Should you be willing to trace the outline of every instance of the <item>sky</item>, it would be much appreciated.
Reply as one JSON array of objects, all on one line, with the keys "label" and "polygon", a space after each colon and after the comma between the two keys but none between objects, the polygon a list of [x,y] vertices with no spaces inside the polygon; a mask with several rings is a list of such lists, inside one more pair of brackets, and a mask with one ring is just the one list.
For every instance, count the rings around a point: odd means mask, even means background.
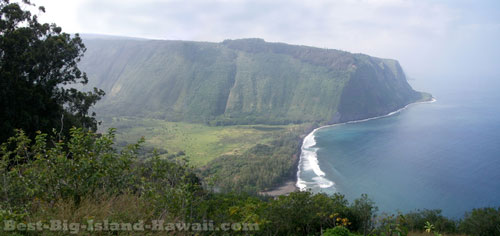
[{"label": "sky", "polygon": [[249,38],[261,38],[268,41],[337,49],[380,57],[397,59],[403,67],[408,77],[415,79],[461,76],[498,76],[500,67],[500,0],[494,0],[329,0],[216,0],[212,1],[198,0],[32,0],[35,4],[45,6],[47,12],[41,15],[41,21],[58,24],[67,33],[90,33],[160,39],[220,42],[226,39]]}]

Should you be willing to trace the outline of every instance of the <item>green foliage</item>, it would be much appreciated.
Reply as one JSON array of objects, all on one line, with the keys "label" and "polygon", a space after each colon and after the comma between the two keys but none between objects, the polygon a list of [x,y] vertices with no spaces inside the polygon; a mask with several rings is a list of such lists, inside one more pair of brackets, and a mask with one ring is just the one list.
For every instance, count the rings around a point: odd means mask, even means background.
[{"label": "green foliage", "polygon": [[393,229],[401,229],[413,232],[423,232],[423,233],[437,236],[442,235],[464,234],[469,235],[500,235],[500,209],[492,208],[481,208],[479,209],[474,209],[470,212],[466,212],[464,218],[458,220],[454,220],[446,217],[441,214],[441,210],[432,210],[426,209],[408,213],[394,217],[394,215],[382,217],[378,223],[378,227],[376,231],[382,235],[391,235],[390,232],[397,233],[398,230]]},{"label": "green foliage", "polygon": [[269,222],[264,228],[276,235],[313,235],[323,231],[323,230],[337,226],[342,226],[354,230],[360,230],[354,225],[360,225],[355,222],[350,221],[356,218],[353,210],[348,204],[343,195],[337,194],[332,195],[320,194],[313,194],[309,192],[295,192],[285,196],[281,196],[269,202],[266,217]]},{"label": "green foliage", "polygon": [[338,108],[339,116],[338,121],[346,121],[357,120],[384,115],[401,108],[408,104],[416,101],[422,99],[422,94],[413,90],[407,82],[404,74],[398,62],[390,61],[391,66],[387,66],[387,60],[376,59],[365,55],[361,55],[355,59],[355,69],[352,74],[348,83],[344,88],[342,92],[341,101]]},{"label": "green foliage", "polygon": [[215,184],[220,190],[227,191],[232,191],[257,192],[267,190],[280,184],[293,177],[296,173],[296,165],[298,161],[300,142],[299,134],[303,133],[309,126],[302,126],[291,130],[269,133],[272,141],[266,144],[257,144],[243,152],[230,155],[226,154],[208,163],[201,173],[206,178],[211,178],[215,180]]},{"label": "green foliage", "polygon": [[[9,209],[13,206],[20,206],[28,204],[34,198],[44,201],[50,201],[54,199],[66,199],[70,198],[77,202],[84,196],[91,195],[103,189],[113,194],[121,192],[131,184],[132,173],[130,167],[132,160],[132,155],[136,147],[132,146],[121,155],[117,155],[111,146],[113,135],[112,131],[108,134],[97,138],[95,134],[86,132],[75,128],[71,130],[71,137],[67,143],[53,139],[49,141],[46,134],[40,134],[36,136],[34,145],[30,145],[30,141],[23,131],[18,131],[17,136],[9,139],[8,143],[3,143],[1,152],[2,158],[0,166],[4,183],[1,188],[4,207]],[[7,151],[8,144],[17,146],[14,151]],[[47,142],[54,144],[50,149]],[[14,156],[13,161],[9,158]]]},{"label": "green foliage", "polygon": [[[162,157],[172,157],[181,151],[185,153],[191,164],[197,167],[201,167],[213,160],[223,155],[241,154],[259,143],[269,145],[274,139],[279,138],[279,133],[294,132],[299,132],[301,126],[297,125],[277,126],[262,125],[220,126],[215,127],[202,124],[198,124],[181,122],[170,122],[162,120],[131,117],[114,117],[116,118],[104,119],[100,128],[103,130],[113,127],[117,128],[116,140],[118,145],[124,145],[128,143],[132,143],[143,136],[145,137],[145,148],[163,150]],[[164,150],[170,151],[166,154]]]},{"label": "green foliage", "polygon": [[429,221],[427,221],[424,227],[425,231],[429,233],[435,230],[434,224],[433,226]]},{"label": "green foliage", "polygon": [[404,215],[406,219],[405,224],[411,231],[421,231],[424,229],[428,222],[433,225],[436,231],[446,233],[457,233],[457,224],[454,220],[449,219],[442,215],[441,210],[433,210],[425,209],[423,210],[419,210],[415,212],[409,212]]},{"label": "green foliage", "polygon": [[336,227],[328,229],[327,229],[323,235],[324,236],[350,236],[350,233],[348,229],[344,227],[340,226],[336,226]]},{"label": "green foliage", "polygon": [[[103,95],[103,91],[83,92],[67,86],[87,82],[87,76],[76,67],[85,50],[81,38],[63,33],[57,25],[39,24],[36,17],[16,3],[0,0],[0,93],[1,99],[0,174],[0,220],[43,222],[55,219],[83,222],[90,220],[114,220],[125,222],[156,219],[183,222],[201,222],[210,220],[218,224],[224,222],[257,223],[260,230],[251,233],[257,235],[320,235],[326,228],[325,235],[354,235],[349,231],[387,235],[407,235],[408,228],[433,232],[464,232],[470,235],[500,235],[500,209],[490,208],[474,209],[459,223],[442,216],[440,211],[430,210],[382,218],[378,229],[374,230],[377,207],[365,194],[351,204],[340,194],[327,195],[308,192],[295,192],[275,198],[260,196],[252,193],[275,185],[294,173],[300,134],[311,127],[290,125],[286,127],[262,126],[238,128],[203,127],[215,132],[200,138],[223,143],[248,143],[257,137],[271,136],[242,149],[232,149],[216,162],[212,162],[201,172],[208,179],[215,179],[221,190],[237,190],[233,192],[205,191],[202,182],[184,158],[191,150],[160,151],[164,155],[175,155],[175,160],[160,157],[157,152],[148,153],[140,148],[144,140],[116,149],[114,128],[103,134],[95,134],[96,120],[87,112]],[[225,41],[220,44],[181,42],[94,42],[91,61],[82,62],[110,92],[110,96],[100,109],[120,113],[125,105],[135,115],[145,112],[154,117],[201,122],[216,125],[265,123],[274,124],[300,123],[307,121],[333,122],[380,114],[422,97],[409,87],[397,62],[331,50],[267,43],[259,39]],[[154,99],[137,96],[137,91],[148,91]],[[43,232],[47,235],[64,235],[68,232]],[[354,101],[351,95],[357,93],[364,97]],[[27,232],[9,232],[13,235],[21,235]],[[22,0],[23,4],[32,5],[29,0]],[[233,234],[249,234],[236,230]],[[214,234],[214,232],[196,232],[202,234]],[[113,235],[123,232],[108,232]]]},{"label": "green foliage", "polygon": [[378,211],[378,207],[376,207],[374,201],[369,198],[368,198],[367,194],[363,194],[362,193],[361,198],[355,200],[352,206],[353,209],[356,214],[357,220],[361,225],[360,226],[362,229],[363,234],[366,236],[373,228],[374,227],[372,218],[373,219],[375,217],[375,213]]},{"label": "green foliage", "polygon": [[[111,116],[136,116],[177,121],[197,122],[214,126],[260,124],[284,125],[292,123],[316,122],[327,123],[345,121],[356,117],[363,118],[387,113],[419,99],[421,95],[411,89],[398,63],[393,61],[333,50],[266,42],[262,40],[228,40],[221,43],[166,41],[95,39],[84,40],[88,50],[80,65],[90,75],[90,84],[104,89],[108,95],[96,106],[97,112]],[[146,91],[149,96],[142,96]],[[359,100],[361,104],[352,101]]]},{"label": "green foliage", "polygon": [[434,233],[435,236],[442,236],[442,235],[435,231],[435,229],[434,225],[433,225],[429,222],[427,220],[425,227],[424,226],[425,232],[430,233]]},{"label": "green foliage", "polygon": [[[201,222],[205,219],[220,223],[225,222],[240,222],[257,223],[261,225],[263,234],[277,231],[281,234],[312,233],[320,232],[322,228],[333,227],[339,224],[349,225],[346,216],[351,211],[342,195],[329,196],[321,194],[314,195],[309,192],[299,192],[273,199],[259,198],[243,194],[222,194],[205,192],[201,187],[200,181],[193,171],[182,162],[174,162],[163,159],[155,155],[145,160],[138,155],[141,141],[120,151],[114,149],[114,131],[110,130],[107,134],[100,135],[74,127],[67,142],[39,132],[33,143],[21,130],[1,146],[0,178],[4,181],[0,189],[2,219],[27,220],[43,220],[76,214],[81,217],[88,218],[98,214],[100,219],[116,218],[121,219],[137,219],[136,213],[148,219],[173,219],[184,222]],[[107,205],[116,206],[132,200],[137,202],[137,213],[129,212],[130,216],[122,215],[115,209],[110,208],[108,213],[92,210],[93,214],[84,209]],[[256,152],[268,153],[269,149],[261,147]],[[14,150],[7,149],[9,145],[16,146]],[[86,220],[72,217],[77,222]],[[10,165],[13,155],[15,163]]]},{"label": "green foliage", "polygon": [[384,236],[391,236],[395,235],[400,236],[404,236],[408,235],[409,229],[405,226],[406,220],[405,216],[400,214],[401,215],[396,216],[392,215],[381,218],[379,225],[376,231],[379,235]]},{"label": "green foliage", "polygon": [[[200,189],[200,183],[197,177],[182,163],[176,163],[161,159],[156,155],[146,161],[138,158],[138,151],[143,139],[136,144],[130,145],[119,152],[115,150],[113,146],[114,130],[110,130],[108,134],[98,135],[89,131],[84,131],[80,128],[72,128],[69,140],[65,142],[41,133],[36,136],[34,144],[21,130],[7,142],[1,145],[0,154],[0,175],[3,182],[0,188],[1,209],[14,212],[24,212],[29,210],[35,202],[53,203],[58,200],[72,200],[77,206],[83,198],[98,198],[102,195],[113,196],[128,193],[136,193],[150,201],[156,201],[161,197],[160,202],[184,202],[190,200],[187,193],[194,193]],[[183,203],[168,211],[184,215]],[[156,203],[162,209],[167,208],[165,204]],[[16,146],[14,150],[7,149],[9,145]]]},{"label": "green foliage", "polygon": [[210,180],[212,185],[221,190],[231,190],[251,192],[264,191],[291,179],[296,173],[296,166],[298,159],[300,140],[299,136],[311,129],[311,124],[279,126],[262,125],[220,126],[216,127],[182,122],[169,122],[160,120],[128,117],[119,117],[111,119],[104,119],[102,128],[117,127],[121,130],[116,134],[117,143],[121,145],[132,142],[142,136],[146,138],[145,144],[147,148],[164,149],[160,156],[175,159],[178,153],[182,151],[191,164],[200,168],[200,172],[204,179]]},{"label": "green foliage", "polygon": [[14,134],[14,129],[23,129],[29,137],[34,138],[36,131],[50,132],[54,127],[62,135],[67,135],[71,126],[82,127],[95,130],[97,124],[93,115],[88,115],[89,108],[94,104],[104,95],[104,91],[93,88],[93,92],[82,92],[68,86],[79,83],[86,84],[88,80],[86,74],[81,72],[77,65],[84,53],[85,47],[80,37],[62,33],[61,28],[53,24],[42,24],[38,22],[38,17],[23,9],[27,6],[33,5],[27,0],[17,3],[11,3],[6,0],[0,0],[0,105],[2,109],[0,116],[0,144]]},{"label": "green foliage", "polygon": [[[90,220],[115,220],[121,222],[132,222],[157,219],[173,222],[196,222],[211,221],[216,225],[223,223],[245,223],[258,224],[258,230],[250,233],[256,235],[319,235],[323,232],[335,235],[355,235],[348,232],[369,233],[376,235],[407,235],[407,225],[416,225],[412,220],[418,219],[414,215],[393,217],[386,217],[377,223],[373,220],[376,206],[365,194],[351,204],[340,194],[327,195],[308,192],[294,192],[288,195],[273,198],[234,192],[218,193],[202,190],[200,178],[182,160],[174,161],[161,158],[156,154],[141,156],[139,152],[142,140],[119,151],[114,148],[114,131],[110,130],[107,134],[98,135],[80,128],[72,128],[70,137],[67,141],[59,140],[55,136],[39,133],[32,142],[21,130],[0,147],[0,178],[3,182],[0,188],[0,220],[13,220],[17,222],[46,222],[52,218],[84,223]],[[499,209],[487,208],[472,210],[460,224],[460,232],[465,232],[470,235],[497,235],[498,216]],[[264,155],[270,152],[272,148],[260,145],[253,152]],[[423,225],[437,235],[437,227],[427,220]],[[231,234],[246,234],[247,232],[235,231]],[[379,229],[371,230],[375,224],[379,225]],[[215,232],[200,232],[209,235]],[[109,232],[114,235],[123,232]],[[10,150],[7,146],[16,147]],[[65,232],[55,232],[61,235]]]},{"label": "green foliage", "polygon": [[474,209],[470,212],[466,213],[464,219],[460,222],[459,229],[463,232],[469,235],[486,236],[486,235],[495,236],[500,235],[500,208],[481,208],[477,209]]}]

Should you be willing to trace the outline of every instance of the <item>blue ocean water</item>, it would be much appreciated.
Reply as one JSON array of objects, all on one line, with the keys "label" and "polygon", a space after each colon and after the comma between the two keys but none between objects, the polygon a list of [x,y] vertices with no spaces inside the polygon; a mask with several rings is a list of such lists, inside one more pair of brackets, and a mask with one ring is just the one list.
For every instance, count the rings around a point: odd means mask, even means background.
[{"label": "blue ocean water", "polygon": [[473,78],[465,78],[460,80],[436,80],[421,84],[411,84],[419,90],[430,92],[436,97],[437,101],[433,103],[413,104],[399,113],[388,117],[362,122],[323,128],[316,131],[309,149],[317,158],[319,172],[306,163],[299,166],[299,178],[305,186],[315,192],[341,192],[351,201],[366,192],[376,203],[380,212],[395,213],[399,210],[403,212],[418,209],[442,209],[444,215],[455,218],[461,218],[465,211],[480,207],[500,206],[500,103],[500,78],[479,79]]}]

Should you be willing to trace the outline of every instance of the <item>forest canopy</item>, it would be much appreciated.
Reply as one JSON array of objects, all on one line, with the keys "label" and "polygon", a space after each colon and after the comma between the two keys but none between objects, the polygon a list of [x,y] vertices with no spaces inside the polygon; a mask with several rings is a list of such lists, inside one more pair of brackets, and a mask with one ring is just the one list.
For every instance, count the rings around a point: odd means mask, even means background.
[{"label": "forest canopy", "polygon": [[[72,126],[81,127],[92,130],[96,130],[97,124],[94,114],[89,114],[89,109],[104,95],[103,91],[96,88],[87,92],[80,91],[70,86],[77,84],[86,84],[88,80],[87,75],[78,68],[78,64],[86,49],[79,35],[71,35],[63,32],[56,24],[40,23],[37,15],[25,10],[26,7],[31,8],[36,6],[28,0],[24,0],[20,3],[12,3],[8,0],[0,0],[0,105],[2,109],[0,116],[0,142],[4,142],[14,134],[14,129],[23,129],[30,137],[34,137],[36,131],[49,132],[55,129],[60,136],[66,136]],[[44,7],[39,7],[39,12],[45,12]]]}]

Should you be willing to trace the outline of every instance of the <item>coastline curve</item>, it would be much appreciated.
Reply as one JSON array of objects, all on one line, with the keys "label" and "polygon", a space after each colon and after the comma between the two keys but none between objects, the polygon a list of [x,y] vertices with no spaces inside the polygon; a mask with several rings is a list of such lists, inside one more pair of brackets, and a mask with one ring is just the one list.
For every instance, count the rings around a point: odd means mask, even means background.
[{"label": "coastline curve", "polygon": [[[327,125],[316,128],[309,133],[303,140],[300,153],[297,174],[297,181],[295,185],[300,191],[307,191],[307,184],[315,184],[322,189],[326,188],[335,187],[335,182],[326,178],[325,173],[321,170],[317,156],[317,152],[320,148],[315,148],[316,143],[314,133],[320,129],[341,125],[348,124],[357,123],[388,117],[399,113],[407,108],[411,105],[425,103],[432,103],[438,101],[433,97],[431,97],[431,100],[425,101],[418,101],[407,105],[397,110],[384,115],[363,119]],[[302,179],[301,176],[302,169],[307,170],[312,170],[316,176],[312,178],[315,182],[308,182]]]}]

